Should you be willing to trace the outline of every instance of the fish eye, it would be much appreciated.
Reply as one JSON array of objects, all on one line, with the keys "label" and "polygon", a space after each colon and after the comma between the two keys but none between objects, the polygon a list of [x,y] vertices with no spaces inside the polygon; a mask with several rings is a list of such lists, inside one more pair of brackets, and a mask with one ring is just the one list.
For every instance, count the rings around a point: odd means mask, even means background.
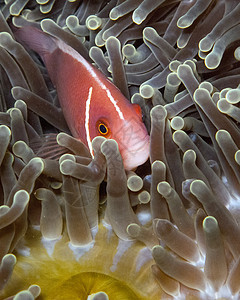
[{"label": "fish eye", "polygon": [[107,126],[103,123],[99,123],[98,128],[99,133],[103,135],[107,135],[109,131]]}]

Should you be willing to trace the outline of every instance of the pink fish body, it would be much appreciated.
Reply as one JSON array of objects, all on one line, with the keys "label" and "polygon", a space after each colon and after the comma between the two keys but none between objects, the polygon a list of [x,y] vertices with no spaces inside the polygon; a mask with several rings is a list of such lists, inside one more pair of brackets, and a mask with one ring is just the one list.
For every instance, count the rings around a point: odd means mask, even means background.
[{"label": "pink fish body", "polygon": [[17,38],[24,42],[41,56],[47,68],[51,79],[57,90],[58,96],[66,121],[73,136],[81,140],[89,149],[93,156],[92,143],[93,138],[97,136],[102,136],[116,140],[123,159],[124,166],[126,170],[131,170],[144,163],[149,158],[149,136],[142,120],[141,111],[140,107],[135,104],[131,104],[122,94],[103,74],[84,59],[79,53],[62,41],[44,33],[42,31],[32,27],[26,27],[17,31]]}]

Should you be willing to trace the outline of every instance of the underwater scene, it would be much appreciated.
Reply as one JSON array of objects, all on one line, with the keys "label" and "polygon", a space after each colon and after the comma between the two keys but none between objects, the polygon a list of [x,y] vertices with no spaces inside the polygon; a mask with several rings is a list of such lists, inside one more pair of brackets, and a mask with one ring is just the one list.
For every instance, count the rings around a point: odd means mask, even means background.
[{"label": "underwater scene", "polygon": [[240,2],[236,0],[0,0],[0,300],[172,300],[217,300],[240,299],[240,19]]}]

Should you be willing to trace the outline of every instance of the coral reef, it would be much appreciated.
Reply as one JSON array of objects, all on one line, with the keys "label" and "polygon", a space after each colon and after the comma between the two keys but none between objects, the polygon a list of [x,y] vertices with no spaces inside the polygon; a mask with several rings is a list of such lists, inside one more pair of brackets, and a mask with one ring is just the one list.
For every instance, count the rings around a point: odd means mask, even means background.
[{"label": "coral reef", "polygon": [[[47,1],[9,0],[0,2],[0,239],[0,299],[68,299],[95,300],[208,299],[239,299],[240,285],[240,214],[239,207],[240,183],[240,130],[239,126],[240,76],[239,1],[215,0],[165,0],[157,1],[143,0]],[[36,27],[68,44],[104,73],[131,102],[139,104],[142,110],[143,120],[150,135],[150,157],[146,163],[135,170],[125,172],[117,141],[100,137],[93,139],[94,159],[84,144],[71,136],[57,97],[56,91],[39,56],[16,41],[14,35],[14,27],[30,26]]]}]

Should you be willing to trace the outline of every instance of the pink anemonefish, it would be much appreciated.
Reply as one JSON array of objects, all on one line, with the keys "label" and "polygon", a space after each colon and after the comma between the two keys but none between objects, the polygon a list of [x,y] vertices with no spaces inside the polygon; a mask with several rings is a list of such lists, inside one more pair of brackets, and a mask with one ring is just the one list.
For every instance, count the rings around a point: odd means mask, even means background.
[{"label": "pink anemonefish", "polygon": [[93,156],[92,143],[92,139],[97,136],[102,136],[116,140],[123,159],[124,166],[126,170],[131,170],[144,163],[149,158],[149,136],[142,120],[141,109],[137,104],[131,104],[113,84],[97,69],[88,62],[76,51],[61,40],[51,36],[34,27],[23,27],[16,31],[16,38],[25,44],[40,55],[46,66],[51,79],[56,88],[61,107],[63,111],[66,121],[73,136],[81,140],[89,149]]}]

